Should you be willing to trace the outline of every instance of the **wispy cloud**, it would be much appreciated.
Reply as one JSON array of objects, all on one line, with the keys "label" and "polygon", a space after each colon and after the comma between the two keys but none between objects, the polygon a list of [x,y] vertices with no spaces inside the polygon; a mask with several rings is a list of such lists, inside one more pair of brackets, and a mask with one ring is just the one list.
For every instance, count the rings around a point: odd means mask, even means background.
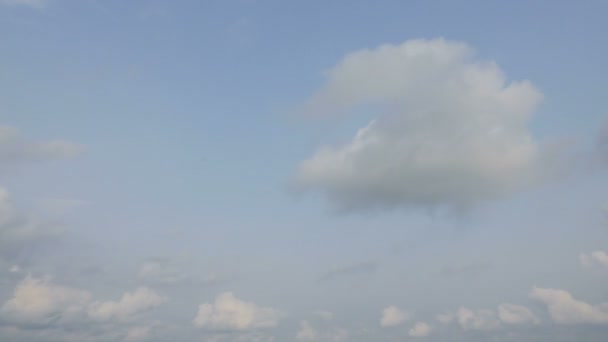
[{"label": "wispy cloud", "polygon": [[333,280],[337,278],[356,275],[372,274],[377,271],[378,267],[377,263],[372,261],[368,261],[336,268],[335,268],[327,272],[319,277],[319,281],[326,281]]}]

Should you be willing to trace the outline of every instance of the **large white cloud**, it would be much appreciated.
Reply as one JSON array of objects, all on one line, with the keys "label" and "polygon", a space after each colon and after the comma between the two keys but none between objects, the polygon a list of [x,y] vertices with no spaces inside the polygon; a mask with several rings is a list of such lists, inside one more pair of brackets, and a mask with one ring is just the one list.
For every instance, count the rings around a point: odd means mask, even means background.
[{"label": "large white cloud", "polygon": [[11,298],[2,306],[1,311],[4,316],[14,320],[36,324],[45,324],[51,321],[66,321],[81,317],[84,313],[92,295],[86,291],[54,284],[48,279],[44,279],[28,276],[17,285]]},{"label": "large white cloud", "polygon": [[281,316],[280,312],[272,308],[260,307],[253,303],[244,301],[239,299],[231,292],[224,292],[218,296],[213,304],[209,303],[205,303],[200,305],[196,316],[193,321],[196,326],[214,329],[247,330],[245,329],[266,328],[276,326]]},{"label": "large white cloud", "polygon": [[467,207],[477,202],[507,195],[546,176],[550,155],[530,134],[527,123],[543,96],[529,81],[509,82],[497,64],[475,60],[473,50],[467,44],[441,39],[408,41],[400,45],[384,45],[372,50],[362,50],[350,54],[329,71],[327,83],[311,99],[305,110],[309,114],[329,115],[363,108],[376,111],[376,118],[358,132],[351,142],[341,145],[323,147],[300,165],[294,180],[301,188],[323,191],[338,209],[348,210],[381,207],[448,205],[457,208]]},{"label": "large white cloud", "polygon": [[123,295],[119,301],[98,301],[91,304],[88,311],[90,317],[96,320],[103,321],[113,319],[117,319],[122,320],[127,319],[140,312],[145,311],[163,304],[167,299],[150,289],[145,287],[141,287],[130,293],[128,292]]},{"label": "large white cloud", "polygon": [[597,305],[593,305],[576,299],[568,292],[564,290],[534,287],[530,293],[530,297],[541,301],[546,304],[551,317],[556,323],[565,324],[608,324],[608,303],[602,303]]},{"label": "large white cloud", "polygon": [[381,319],[380,320],[380,326],[385,327],[397,326],[410,319],[410,314],[406,312],[395,306],[389,306],[383,310]]}]

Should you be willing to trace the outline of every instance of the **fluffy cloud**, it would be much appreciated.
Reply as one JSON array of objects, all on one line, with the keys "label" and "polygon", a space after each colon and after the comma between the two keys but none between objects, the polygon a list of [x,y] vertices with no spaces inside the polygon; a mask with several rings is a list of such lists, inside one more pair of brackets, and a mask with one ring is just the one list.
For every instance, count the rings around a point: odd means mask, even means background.
[{"label": "fluffy cloud", "polygon": [[122,320],[130,318],[131,316],[140,312],[145,311],[158,306],[166,302],[166,298],[161,296],[152,290],[144,287],[140,287],[131,293],[125,293],[119,301],[115,302],[116,301],[95,302],[90,305],[88,312],[90,317],[99,321],[104,321],[112,319],[117,319]]},{"label": "fluffy cloud", "polygon": [[579,260],[582,266],[586,268],[591,268],[595,267],[608,268],[608,253],[601,251],[595,251],[591,253],[581,253],[579,256]]},{"label": "fluffy cloud", "polygon": [[5,168],[21,162],[27,162],[48,160],[65,159],[73,158],[81,155],[84,151],[85,146],[62,140],[56,140],[41,142],[35,142],[24,138],[16,128],[5,126],[0,126],[0,171]]},{"label": "fluffy cloud", "polygon": [[529,309],[523,306],[506,303],[499,305],[498,310],[498,317],[502,323],[515,325],[518,324],[538,324],[540,321],[537,316],[532,313]]},{"label": "fluffy cloud", "polygon": [[254,303],[243,301],[234,296],[232,292],[226,292],[219,295],[213,304],[206,303],[199,306],[198,312],[193,322],[196,326],[217,329],[245,330],[249,329],[273,327],[277,325],[281,315],[277,310],[270,308],[259,307]]},{"label": "fluffy cloud", "polygon": [[411,206],[430,206],[445,205],[452,208],[465,208],[478,202],[503,196],[534,183],[547,174],[548,162],[554,158],[530,135],[528,121],[543,96],[529,81],[509,82],[496,64],[476,60],[472,49],[464,43],[435,39],[408,41],[400,45],[385,45],[373,50],[361,50],[348,55],[328,73],[327,83],[312,98],[305,109],[307,113],[328,115],[363,108],[377,110],[377,118],[358,131],[352,141],[340,146],[326,146],[300,165],[294,179],[300,188],[323,191],[338,209],[346,210]]},{"label": "fluffy cloud", "polygon": [[82,316],[91,298],[91,294],[89,292],[73,288],[56,285],[47,279],[42,279],[28,276],[19,283],[14,290],[13,297],[2,306],[1,311],[4,316],[17,321],[35,324],[45,324],[51,321],[68,321]]},{"label": "fluffy cloud", "polygon": [[402,311],[402,310],[395,306],[389,306],[383,310],[381,319],[379,324],[383,327],[397,326],[410,319],[410,315],[406,312]]},{"label": "fluffy cloud", "polygon": [[424,322],[417,322],[408,332],[409,336],[416,337],[423,337],[427,336],[431,333],[432,329],[430,325]]},{"label": "fluffy cloud", "polygon": [[541,301],[547,305],[551,318],[556,322],[562,324],[608,324],[608,303],[604,303],[597,305],[592,305],[583,301],[574,299],[570,293],[564,290],[543,288],[534,287],[530,294],[530,297]]},{"label": "fluffy cloud", "polygon": [[300,324],[300,329],[297,333],[296,335],[296,339],[300,341],[315,340],[317,337],[317,331],[312,327],[308,321],[301,321]]},{"label": "fluffy cloud", "polygon": [[500,322],[496,317],[495,313],[491,310],[479,309],[481,310],[472,310],[464,307],[460,307],[456,313],[456,319],[459,325],[465,330],[488,330],[495,329],[500,327]]}]

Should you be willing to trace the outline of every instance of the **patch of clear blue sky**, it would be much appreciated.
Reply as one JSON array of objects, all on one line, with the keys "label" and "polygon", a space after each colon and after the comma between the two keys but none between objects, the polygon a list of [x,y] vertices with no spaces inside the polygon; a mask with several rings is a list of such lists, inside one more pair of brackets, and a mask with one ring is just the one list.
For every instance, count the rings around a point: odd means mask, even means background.
[{"label": "patch of clear blue sky", "polygon": [[[13,180],[18,188],[94,201],[98,227],[116,226],[126,237],[133,231],[161,231],[169,226],[201,229],[208,241],[220,241],[220,245],[203,241],[213,250],[233,242],[228,237],[243,236],[239,243],[274,247],[279,254],[289,247],[292,226],[313,241],[318,235],[303,232],[306,225],[329,232],[322,237],[338,239],[345,232],[335,227],[360,222],[352,219],[324,219],[323,205],[314,197],[296,202],[285,193],[285,184],[298,162],[310,155],[319,144],[349,138],[362,123],[363,118],[321,124],[291,117],[289,111],[300,104],[323,82],[323,72],[351,51],[416,38],[443,37],[470,43],[483,59],[495,60],[512,80],[530,79],[547,97],[532,128],[537,135],[551,137],[570,135],[589,140],[607,113],[605,57],[608,53],[605,16],[608,6],[606,1],[379,1],[52,1],[42,10],[13,7],[0,7],[1,121],[20,128],[33,137],[62,137],[86,144],[90,150],[83,160],[34,179]],[[381,221],[400,226],[402,216],[388,215]],[[368,259],[353,247],[349,254],[352,258]],[[55,171],[63,176],[62,183],[53,182]],[[361,247],[370,239],[352,239]]]}]

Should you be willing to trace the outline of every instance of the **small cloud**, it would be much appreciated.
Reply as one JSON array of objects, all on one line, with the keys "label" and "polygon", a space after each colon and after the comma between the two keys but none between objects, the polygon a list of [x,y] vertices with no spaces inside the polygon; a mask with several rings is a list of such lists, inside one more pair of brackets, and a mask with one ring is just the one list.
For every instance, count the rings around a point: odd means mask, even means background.
[{"label": "small cloud", "polygon": [[456,318],[459,325],[465,330],[491,330],[500,327],[500,321],[496,318],[496,314],[491,310],[479,309],[481,310],[472,310],[466,307],[462,307],[457,310],[456,314]]},{"label": "small cloud", "polygon": [[312,327],[308,321],[301,321],[300,324],[300,329],[297,333],[296,336],[296,340],[301,341],[308,341],[315,340],[317,337],[317,331]]},{"label": "small cloud", "polygon": [[113,319],[122,320],[128,319],[140,312],[145,311],[158,306],[166,302],[168,300],[152,290],[145,287],[141,287],[130,293],[125,293],[119,301],[106,301],[102,302],[98,301],[91,304],[88,311],[90,317],[98,321],[105,321]]},{"label": "small cloud", "polygon": [[498,307],[498,316],[501,322],[505,324],[517,325],[522,324],[536,324],[540,323],[540,319],[535,315],[527,308],[523,306],[506,303],[502,304]]},{"label": "small cloud", "polygon": [[534,287],[529,296],[542,302],[547,306],[550,316],[556,323],[563,324],[608,324],[608,303],[602,303],[597,305],[593,305],[576,299],[567,291],[558,289],[542,288]]},{"label": "small cloud", "polygon": [[383,327],[390,327],[399,325],[410,319],[410,314],[406,312],[402,311],[402,310],[395,306],[389,306],[383,310],[381,319],[379,324]]},{"label": "small cloud", "polygon": [[267,328],[276,326],[281,316],[280,312],[272,308],[259,307],[253,303],[240,300],[231,292],[224,292],[218,296],[213,304],[207,303],[200,305],[196,316],[193,321],[194,326],[215,329],[221,329],[244,330],[259,328]]},{"label": "small cloud", "polygon": [[83,154],[85,150],[84,145],[62,140],[55,140],[40,142],[31,141],[21,136],[21,133],[16,128],[5,126],[0,126],[0,170],[23,163],[32,162],[54,160],[71,159],[79,156]]},{"label": "small cloud", "polygon": [[379,266],[374,262],[364,262],[346,266],[333,269],[327,272],[320,277],[318,281],[327,281],[346,276],[360,275],[365,274],[371,274],[376,272]]},{"label": "small cloud", "polygon": [[408,332],[409,336],[416,337],[423,337],[427,336],[431,333],[432,329],[430,325],[424,322],[417,322]]},{"label": "small cloud", "polygon": [[48,279],[37,278],[30,276],[26,276],[16,287],[11,298],[4,304],[0,310],[1,314],[10,320],[15,320],[22,323],[39,324],[45,324],[55,321],[63,322],[73,320],[82,316],[91,299],[91,294],[87,291],[54,284]]},{"label": "small cloud", "polygon": [[591,253],[581,253],[579,256],[579,261],[581,265],[585,268],[603,268],[608,270],[608,253],[601,251],[595,251]]},{"label": "small cloud", "polygon": [[150,281],[154,282],[165,283],[171,284],[179,282],[185,279],[184,275],[180,274],[179,272],[172,268],[168,260],[151,260],[144,263],[141,267],[139,271],[138,275],[141,279]]},{"label": "small cloud", "polygon": [[478,262],[476,263],[467,264],[463,265],[459,265],[445,266],[440,270],[440,274],[447,277],[471,277],[478,276],[483,273],[488,271],[491,267],[491,264],[487,262]]}]

